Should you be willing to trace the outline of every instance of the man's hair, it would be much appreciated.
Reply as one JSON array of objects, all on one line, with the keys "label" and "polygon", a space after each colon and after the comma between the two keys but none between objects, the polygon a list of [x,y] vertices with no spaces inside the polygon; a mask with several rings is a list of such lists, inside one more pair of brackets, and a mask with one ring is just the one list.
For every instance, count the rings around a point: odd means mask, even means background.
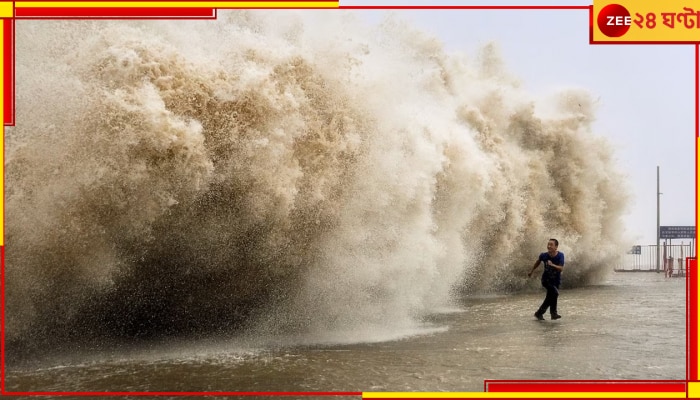
[{"label": "man's hair", "polygon": [[559,243],[557,239],[551,238],[549,240],[554,242],[556,247],[558,247]]}]

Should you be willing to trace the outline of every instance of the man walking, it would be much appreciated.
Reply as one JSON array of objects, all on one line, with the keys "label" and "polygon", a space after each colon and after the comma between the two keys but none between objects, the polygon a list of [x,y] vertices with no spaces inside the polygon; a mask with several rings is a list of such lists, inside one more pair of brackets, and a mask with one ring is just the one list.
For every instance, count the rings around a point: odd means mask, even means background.
[{"label": "man walking", "polygon": [[528,274],[528,277],[531,277],[536,268],[542,263],[544,263],[544,269],[541,280],[542,286],[546,288],[547,293],[543,303],[534,315],[539,320],[544,320],[544,314],[549,307],[551,318],[553,321],[562,317],[557,312],[557,301],[559,293],[559,287],[561,283],[561,273],[563,269],[565,261],[564,257],[564,253],[557,251],[559,243],[557,239],[549,239],[547,246],[547,252],[540,254],[532,269]]}]

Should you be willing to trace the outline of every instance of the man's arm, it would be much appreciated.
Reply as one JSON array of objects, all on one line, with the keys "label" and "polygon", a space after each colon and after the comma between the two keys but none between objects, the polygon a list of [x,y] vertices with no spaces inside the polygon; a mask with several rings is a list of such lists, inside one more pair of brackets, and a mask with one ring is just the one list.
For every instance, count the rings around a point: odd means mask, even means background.
[{"label": "man's arm", "polygon": [[528,274],[528,277],[530,277],[535,270],[536,269],[537,269],[541,262],[542,261],[538,259],[534,264],[531,270]]},{"label": "man's arm", "polygon": [[547,260],[547,265],[559,271],[563,271],[563,266],[555,265],[550,259],[548,262]]}]

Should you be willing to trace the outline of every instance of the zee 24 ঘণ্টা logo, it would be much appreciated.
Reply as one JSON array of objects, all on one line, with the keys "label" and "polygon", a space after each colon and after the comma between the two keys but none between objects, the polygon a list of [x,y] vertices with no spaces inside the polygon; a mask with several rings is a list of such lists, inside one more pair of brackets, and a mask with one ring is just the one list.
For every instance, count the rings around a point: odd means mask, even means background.
[{"label": "zee 24 \u0998\u09a3\u09cd\u099f\u09be logo", "polygon": [[[596,21],[600,32],[610,38],[619,38],[628,33],[631,27],[639,28],[635,31],[635,36],[643,31],[665,31],[664,37],[675,30],[675,34],[691,35],[695,37],[695,41],[700,40],[700,11],[695,11],[692,7],[682,6],[676,0],[675,5],[664,2],[655,3],[653,8],[667,8],[662,13],[647,7],[640,7],[640,12],[631,13],[625,6],[618,4],[609,4],[603,7],[598,14]],[[686,31],[685,33],[678,30]],[[696,33],[690,31],[698,31]]]}]

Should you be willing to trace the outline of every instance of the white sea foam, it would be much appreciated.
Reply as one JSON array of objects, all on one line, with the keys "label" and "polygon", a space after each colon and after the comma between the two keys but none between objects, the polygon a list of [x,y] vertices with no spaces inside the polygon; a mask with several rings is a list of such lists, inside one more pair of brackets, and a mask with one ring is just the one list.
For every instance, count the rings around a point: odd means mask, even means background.
[{"label": "white sea foam", "polygon": [[455,292],[500,292],[537,287],[538,281],[522,279],[550,237],[558,238],[567,257],[566,286],[594,282],[621,253],[621,216],[628,198],[607,142],[590,130],[596,104],[583,89],[566,90],[549,100],[542,112],[535,100],[521,90],[490,44],[478,55],[446,54],[439,41],[394,17],[372,27],[348,12],[326,11],[221,11],[217,21],[178,22],[76,21],[17,21],[17,127],[7,129],[7,332],[10,339],[95,335],[140,336],[230,332],[240,329],[303,333],[346,332],[349,339],[370,340],[371,332],[411,332],[424,314],[446,308]]}]

